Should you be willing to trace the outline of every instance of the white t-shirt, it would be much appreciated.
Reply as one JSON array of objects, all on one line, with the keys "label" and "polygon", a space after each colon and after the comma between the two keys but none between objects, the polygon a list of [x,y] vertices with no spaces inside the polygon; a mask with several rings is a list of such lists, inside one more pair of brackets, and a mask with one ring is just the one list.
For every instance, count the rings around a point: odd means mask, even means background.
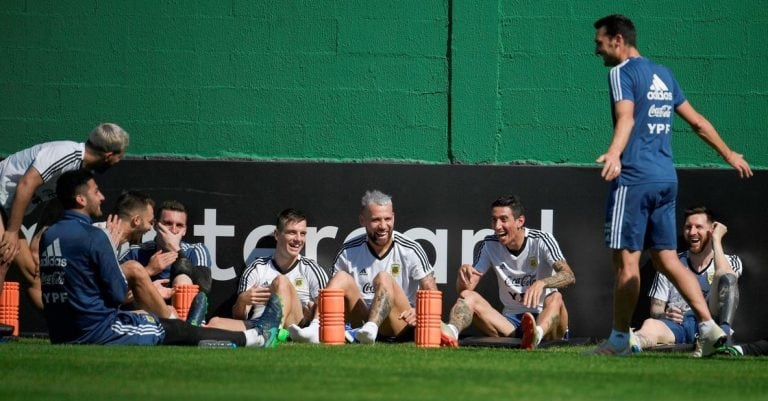
[{"label": "white t-shirt", "polygon": [[[690,307],[675,287],[666,276],[657,272],[649,294],[649,297],[664,301],[669,305],[674,306],[685,312],[689,311]],[[696,278],[705,298],[708,298],[715,273],[714,257],[709,263],[705,269],[700,272],[696,272],[691,266],[689,260],[689,254],[686,250],[678,255],[683,265],[689,268]],[[725,256],[737,277],[740,277],[742,273],[742,262],[738,256],[725,254]]]},{"label": "white t-shirt", "polygon": [[56,197],[55,188],[57,179],[63,172],[81,169],[85,150],[85,144],[71,141],[56,141],[36,145],[13,154],[0,162],[0,205],[10,214],[11,209],[18,183],[30,167],[34,167],[40,174],[43,180],[43,184],[37,188],[25,214],[29,214],[39,205]]},{"label": "white t-shirt", "polygon": [[[319,290],[327,285],[328,277],[324,269],[319,266],[316,261],[301,255],[298,260],[284,276],[292,283],[303,306],[307,306],[310,301],[315,301],[319,295]],[[260,257],[255,260],[246,268],[241,277],[238,289],[238,294],[247,291],[255,285],[259,287],[268,287],[277,276],[282,274],[271,257]],[[254,305],[249,312],[248,320],[260,317],[264,310],[264,305]]]},{"label": "white t-shirt", "polygon": [[484,274],[492,267],[497,275],[499,291],[499,297],[504,307],[503,314],[517,314],[527,312],[538,313],[542,310],[544,298],[558,289],[546,288],[537,307],[533,308],[525,307],[522,302],[525,293],[532,283],[539,279],[549,277],[555,274],[553,267],[556,261],[565,260],[558,243],[552,234],[538,230],[525,228],[525,242],[521,251],[516,255],[499,242],[495,235],[487,236],[484,240],[474,263],[475,269]]},{"label": "white t-shirt", "polygon": [[433,272],[433,268],[420,244],[395,231],[392,245],[385,255],[380,257],[373,252],[367,242],[367,235],[363,234],[346,242],[336,257],[333,268],[333,275],[338,271],[348,272],[354,278],[368,307],[372,304],[374,295],[373,282],[376,275],[381,272],[389,272],[404,291],[411,305],[416,306],[416,294],[419,287],[419,281]]}]

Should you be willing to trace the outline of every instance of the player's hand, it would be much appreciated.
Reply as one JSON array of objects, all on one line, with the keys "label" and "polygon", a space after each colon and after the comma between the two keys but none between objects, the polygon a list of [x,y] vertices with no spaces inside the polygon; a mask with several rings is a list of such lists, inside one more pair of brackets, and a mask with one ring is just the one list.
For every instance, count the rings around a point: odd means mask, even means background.
[{"label": "player's hand", "polygon": [[665,314],[665,318],[673,321],[679,324],[681,324],[683,320],[683,312],[681,309],[674,306],[670,306],[666,309]]},{"label": "player's hand", "polygon": [[122,239],[123,235],[123,230],[120,217],[118,215],[114,215],[110,214],[107,218],[105,225],[111,241],[114,247],[118,248]]},{"label": "player's hand", "polygon": [[410,308],[400,314],[399,319],[404,321],[410,326],[415,327],[417,323],[417,318],[416,311],[414,308]]},{"label": "player's hand", "polygon": [[155,230],[157,234],[156,239],[155,239],[161,249],[170,252],[179,252],[181,248],[180,244],[182,236],[182,232],[175,234],[166,226],[158,222],[155,226]]},{"label": "player's hand", "polygon": [[712,235],[714,239],[720,240],[724,237],[728,230],[727,231],[727,226],[717,221],[713,223]]},{"label": "player's hand", "polygon": [[18,238],[18,232],[13,232],[5,231],[2,236],[2,241],[0,241],[0,263],[10,263],[15,258],[19,251]]},{"label": "player's hand", "polygon": [[162,250],[158,250],[155,254],[152,255],[149,262],[146,267],[147,271],[150,276],[153,276],[163,271],[168,266],[175,262],[178,257],[179,256],[177,252],[163,252]]},{"label": "player's hand", "polygon": [[545,289],[544,283],[538,280],[531,284],[524,294],[523,299],[523,303],[526,307],[530,308],[534,308],[538,307],[542,295]]},{"label": "player's hand", "polygon": [[483,275],[475,269],[471,264],[465,264],[459,267],[458,275],[460,284],[465,288],[470,287],[478,279]]},{"label": "player's hand", "polygon": [[262,287],[255,285],[240,295],[246,301],[245,304],[248,305],[266,305],[269,300],[271,296],[271,289],[268,287]]},{"label": "player's hand", "polygon": [[18,247],[9,254],[6,256],[4,253],[0,258],[0,268],[4,269],[10,266],[10,265],[18,254],[19,253],[19,249]]},{"label": "player's hand", "polygon": [[166,286],[170,281],[169,279],[159,279],[153,281],[153,284],[162,297],[167,300],[173,297],[174,289]]},{"label": "player's hand", "polygon": [[612,181],[620,175],[622,166],[619,155],[615,155],[606,153],[597,158],[596,161],[598,163],[603,163],[603,167],[601,171],[601,177],[606,181]]},{"label": "player's hand", "polygon": [[741,178],[748,178],[753,176],[753,173],[749,165],[742,155],[738,153],[731,151],[731,153],[725,158],[726,162],[730,164],[733,168],[737,170]]}]

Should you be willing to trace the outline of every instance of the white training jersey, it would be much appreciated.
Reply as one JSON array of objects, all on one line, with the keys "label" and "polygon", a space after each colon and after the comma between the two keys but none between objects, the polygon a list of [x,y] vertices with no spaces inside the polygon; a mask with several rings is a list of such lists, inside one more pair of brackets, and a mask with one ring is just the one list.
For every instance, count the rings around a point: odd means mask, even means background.
[{"label": "white training jersey", "polygon": [[39,144],[12,154],[0,162],[0,203],[9,215],[18,183],[30,167],[34,167],[40,174],[43,180],[43,184],[37,188],[25,214],[29,214],[39,205],[56,197],[55,188],[57,179],[61,174],[67,171],[77,170],[81,168],[85,150],[85,144],[71,141],[57,141]]},{"label": "white training jersey", "polygon": [[[666,276],[657,272],[649,294],[650,297],[666,302],[669,306],[674,306],[685,312],[689,311],[690,307],[675,287]],[[700,272],[696,272],[689,262],[689,252],[685,251],[678,255],[683,265],[688,267],[690,271],[694,274],[705,298],[708,298],[715,273],[714,257],[709,263],[705,269]],[[725,254],[725,256],[737,277],[740,277],[742,273],[742,262],[738,256]]]},{"label": "white training jersey", "polygon": [[484,274],[491,268],[496,272],[499,290],[499,297],[504,307],[503,314],[517,314],[526,312],[537,313],[542,311],[544,298],[558,289],[546,288],[536,308],[528,308],[522,304],[524,294],[534,281],[555,275],[554,263],[565,259],[559,246],[552,234],[534,229],[525,228],[525,240],[522,250],[516,255],[498,241],[496,235],[488,235],[482,243],[474,263],[475,269]]},{"label": "white training jersey", "polygon": [[421,245],[396,231],[393,233],[394,239],[390,248],[381,258],[368,246],[366,233],[347,241],[337,255],[333,267],[333,275],[340,270],[349,273],[355,280],[364,300],[370,309],[374,295],[373,281],[376,275],[381,272],[387,272],[391,274],[396,282],[404,291],[411,305],[415,307],[417,290],[419,289],[419,281],[433,272],[433,268]]},{"label": "white training jersey", "polygon": [[[313,302],[318,298],[320,289],[325,288],[328,282],[328,277],[324,269],[318,265],[316,261],[301,255],[296,262],[284,276],[292,283],[303,306],[307,306],[309,302]],[[241,277],[237,294],[247,291],[255,285],[259,287],[268,287],[277,276],[282,274],[271,257],[260,257],[255,260],[246,268]],[[255,305],[251,309],[247,318],[252,319],[259,317],[264,312],[265,305]]]}]

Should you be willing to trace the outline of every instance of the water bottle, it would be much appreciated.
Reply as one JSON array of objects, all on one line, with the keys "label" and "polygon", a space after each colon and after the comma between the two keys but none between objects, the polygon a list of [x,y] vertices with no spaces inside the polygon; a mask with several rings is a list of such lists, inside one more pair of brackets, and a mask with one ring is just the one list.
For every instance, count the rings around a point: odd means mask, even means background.
[{"label": "water bottle", "polygon": [[230,349],[237,348],[237,344],[231,341],[225,340],[201,340],[198,344],[198,348],[207,348],[226,349]]}]

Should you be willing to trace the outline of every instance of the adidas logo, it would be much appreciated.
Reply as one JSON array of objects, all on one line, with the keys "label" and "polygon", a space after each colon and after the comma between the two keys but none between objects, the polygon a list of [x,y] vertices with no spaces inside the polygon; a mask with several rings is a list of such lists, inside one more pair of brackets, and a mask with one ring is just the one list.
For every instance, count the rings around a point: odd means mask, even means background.
[{"label": "adidas logo", "polygon": [[63,257],[60,247],[60,242],[57,237],[42,253],[40,257],[40,267],[67,267],[67,259]]},{"label": "adidas logo", "polygon": [[647,94],[647,99],[652,100],[672,100],[672,94],[669,90],[666,84],[655,73],[653,75],[652,83]]}]

